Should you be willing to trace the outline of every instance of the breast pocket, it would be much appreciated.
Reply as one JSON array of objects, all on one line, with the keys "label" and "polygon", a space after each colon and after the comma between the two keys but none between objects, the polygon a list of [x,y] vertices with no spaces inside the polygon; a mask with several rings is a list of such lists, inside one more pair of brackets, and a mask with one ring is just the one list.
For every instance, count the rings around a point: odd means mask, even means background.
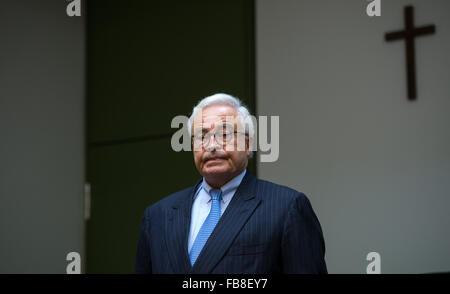
[{"label": "breast pocket", "polygon": [[241,255],[245,255],[260,254],[265,252],[266,250],[266,244],[254,244],[248,245],[243,244],[239,245],[233,245],[229,250],[227,254],[227,255],[232,256]]}]

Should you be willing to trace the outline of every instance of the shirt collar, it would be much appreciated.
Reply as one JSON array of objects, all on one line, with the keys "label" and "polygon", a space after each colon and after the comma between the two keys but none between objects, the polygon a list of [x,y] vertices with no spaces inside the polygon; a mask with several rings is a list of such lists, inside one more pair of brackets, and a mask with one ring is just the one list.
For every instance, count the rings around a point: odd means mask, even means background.
[{"label": "shirt collar", "polygon": [[[246,169],[245,168],[243,172],[232,179],[220,188],[222,191],[222,198],[225,203],[229,200],[229,196],[233,195],[233,193],[229,194],[228,192],[229,192],[236,189],[240,184],[246,173]],[[204,177],[201,186],[209,195],[211,189],[213,189],[206,181]]]}]

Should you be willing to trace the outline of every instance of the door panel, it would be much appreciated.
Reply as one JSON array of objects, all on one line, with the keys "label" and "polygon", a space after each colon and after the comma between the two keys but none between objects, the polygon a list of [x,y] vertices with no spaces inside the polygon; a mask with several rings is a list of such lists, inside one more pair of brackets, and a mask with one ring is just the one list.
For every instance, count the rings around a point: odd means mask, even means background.
[{"label": "door panel", "polygon": [[217,92],[225,92],[251,102],[250,109],[254,107],[252,99],[253,92],[252,81],[253,77],[252,18],[251,1],[166,1],[89,1],[89,91],[89,142],[95,142],[141,136],[166,134],[171,132],[170,123],[174,115],[189,115],[195,102],[201,98]]},{"label": "door panel", "polygon": [[185,152],[173,152],[170,147],[170,138],[138,143],[125,144],[94,148],[89,151],[90,170],[89,177],[91,184],[91,217],[89,221],[88,240],[88,273],[127,273],[133,270],[139,226],[145,208],[171,193],[193,185],[200,177],[195,168],[191,153]]},{"label": "door panel", "polygon": [[[96,1],[88,1],[88,57],[87,142],[87,180],[91,185],[91,217],[87,224],[87,273],[133,273],[137,241],[142,214],[147,206],[174,192],[193,185],[200,176],[195,168],[191,152],[174,152],[170,146],[171,134],[176,130],[170,129],[170,122],[175,115],[189,115],[194,105],[202,98],[217,92],[224,92],[240,97],[253,113],[255,108],[254,98],[253,1],[166,1]],[[255,172],[255,164],[252,159],[249,163],[249,169]]]}]

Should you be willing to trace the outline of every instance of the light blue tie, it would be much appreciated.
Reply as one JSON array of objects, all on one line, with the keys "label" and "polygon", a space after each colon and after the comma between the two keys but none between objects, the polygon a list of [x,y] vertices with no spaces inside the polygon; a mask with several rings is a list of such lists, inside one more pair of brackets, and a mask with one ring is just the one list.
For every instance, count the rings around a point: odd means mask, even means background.
[{"label": "light blue tie", "polygon": [[219,189],[211,189],[210,193],[212,201],[211,202],[211,208],[209,213],[207,217],[199,231],[190,251],[189,255],[191,263],[193,266],[203,247],[214,229],[220,218],[221,214],[221,205],[222,191]]}]

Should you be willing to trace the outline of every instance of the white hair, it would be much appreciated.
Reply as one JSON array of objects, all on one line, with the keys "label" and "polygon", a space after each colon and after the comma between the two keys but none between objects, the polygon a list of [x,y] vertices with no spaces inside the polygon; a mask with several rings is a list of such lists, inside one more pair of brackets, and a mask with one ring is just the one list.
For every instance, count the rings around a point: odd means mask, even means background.
[{"label": "white hair", "polygon": [[243,104],[241,100],[237,98],[227,94],[222,93],[218,93],[213,95],[203,98],[193,109],[192,113],[188,121],[188,131],[191,136],[192,129],[192,124],[195,117],[201,109],[214,105],[227,105],[233,107],[237,112],[241,122],[242,126],[244,126],[246,135],[249,137],[253,138],[254,134],[254,123],[252,119],[249,111],[247,107]]}]

